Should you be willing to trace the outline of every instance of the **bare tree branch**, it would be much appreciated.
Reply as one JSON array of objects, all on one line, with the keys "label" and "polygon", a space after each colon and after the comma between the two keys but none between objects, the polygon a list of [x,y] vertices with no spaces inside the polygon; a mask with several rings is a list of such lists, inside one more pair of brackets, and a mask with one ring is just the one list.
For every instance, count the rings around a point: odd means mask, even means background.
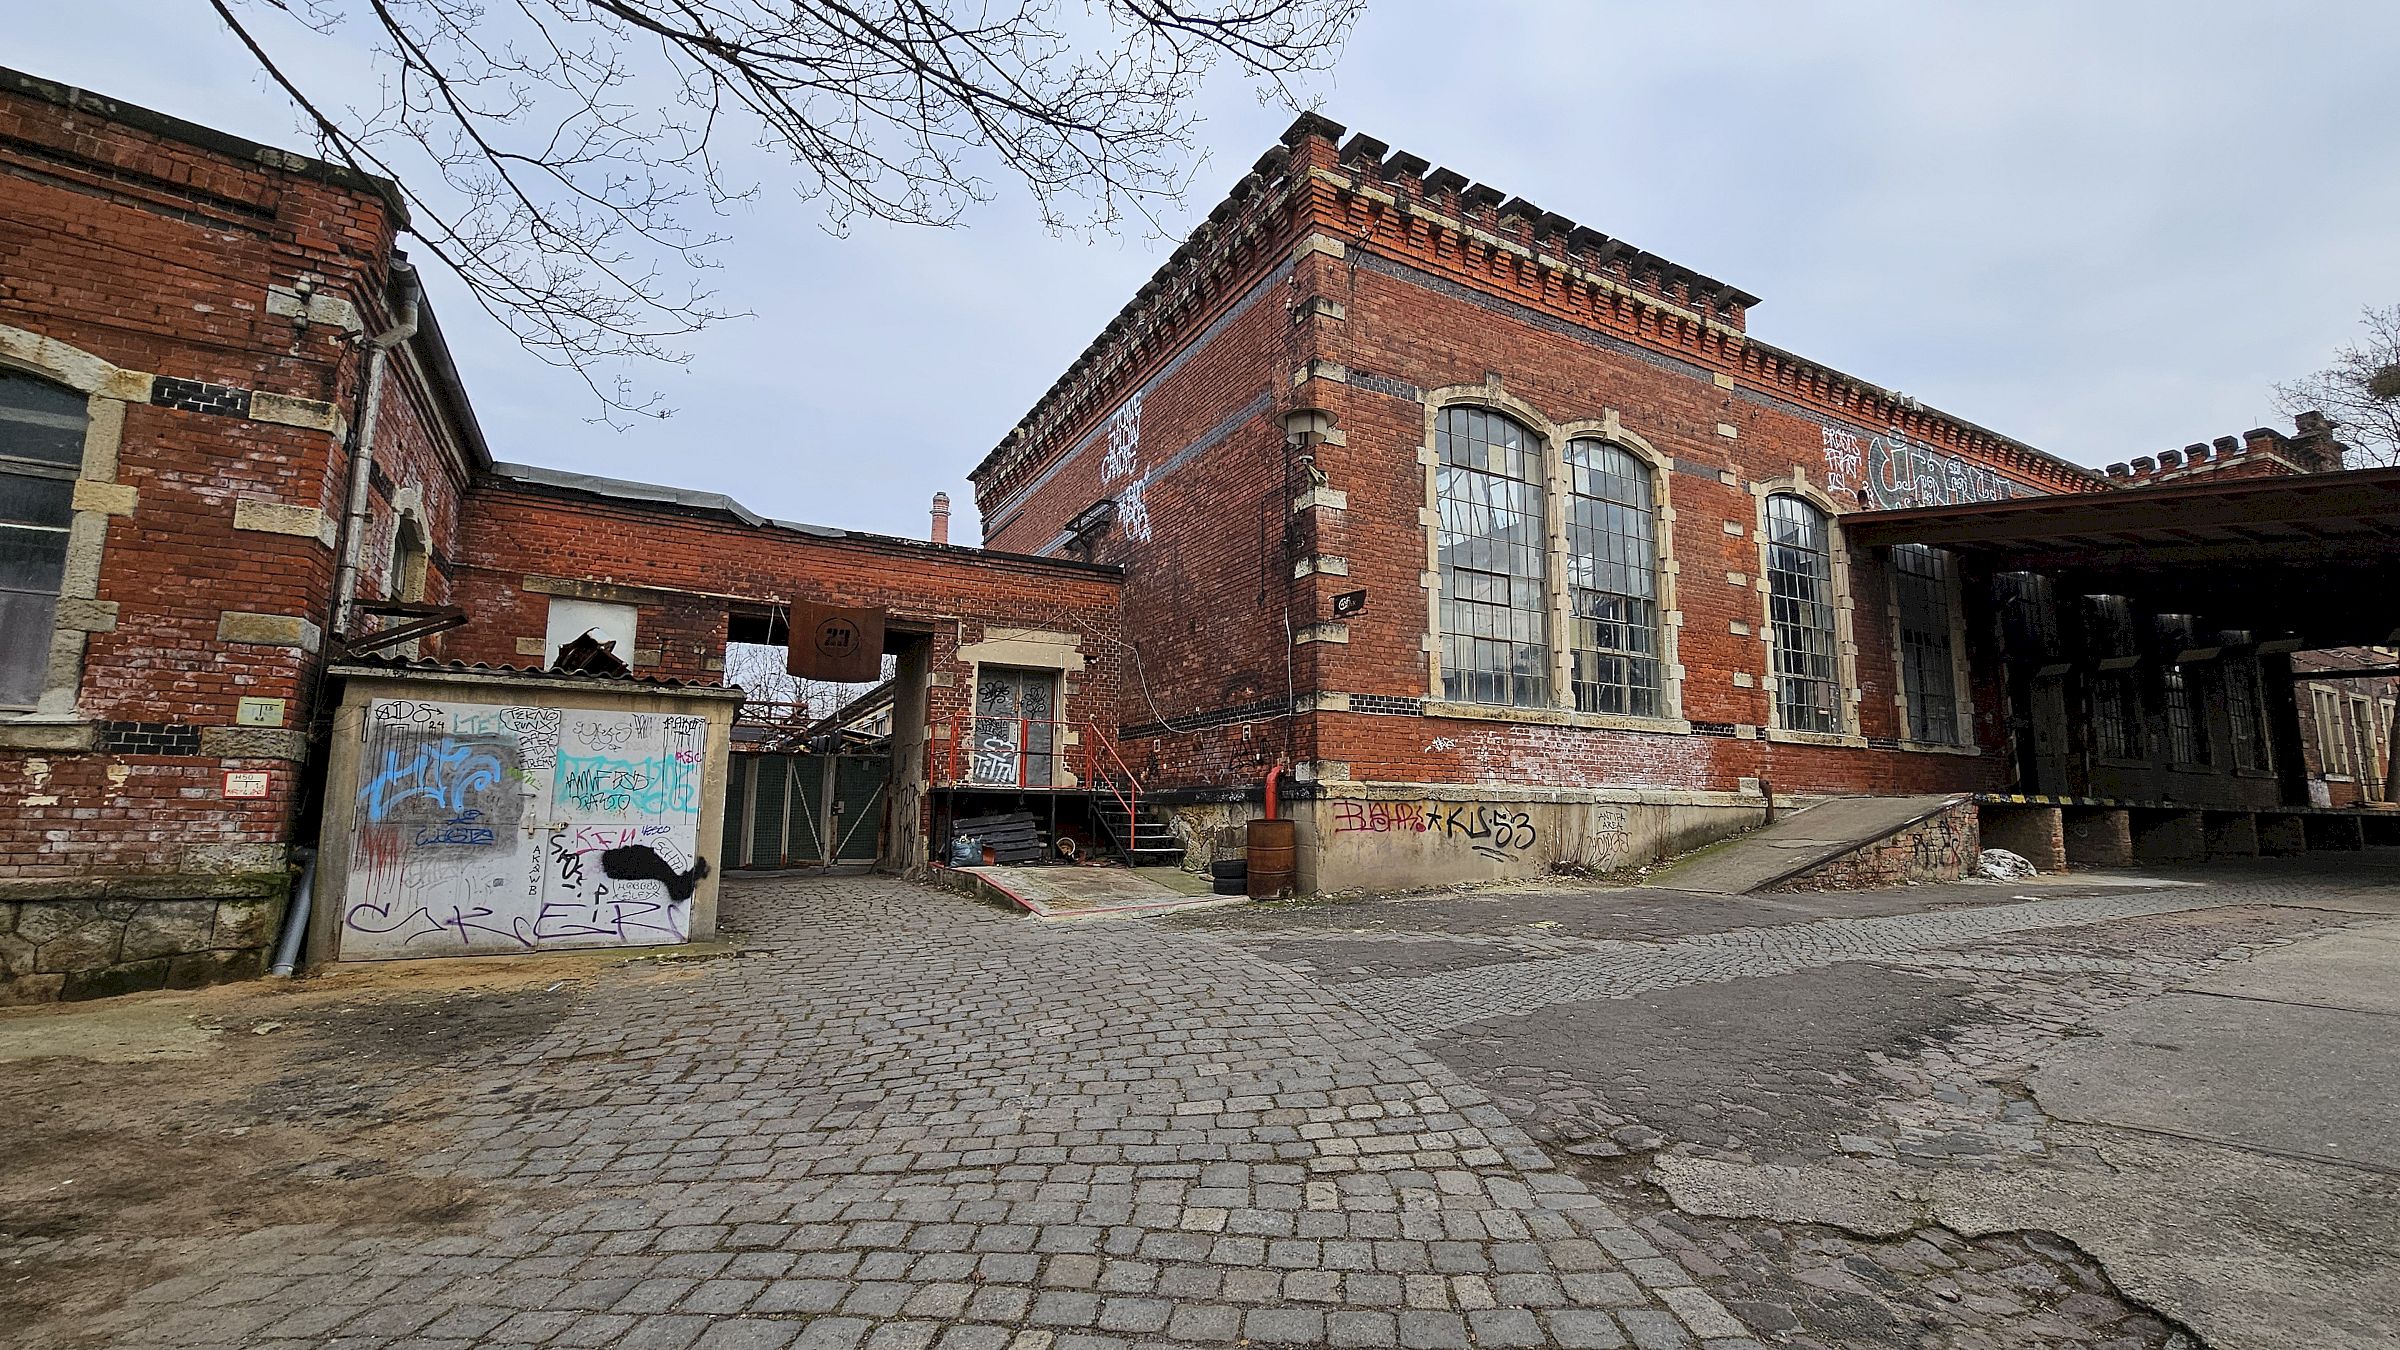
[{"label": "bare tree branch", "polygon": [[[679,342],[729,314],[700,283],[726,239],[712,218],[755,194],[738,161],[753,148],[781,158],[794,191],[818,204],[836,233],[858,219],[947,226],[996,191],[987,173],[1018,182],[1052,230],[1113,228],[1131,217],[1151,223],[1186,190],[1194,89],[1210,69],[1227,62],[1272,98],[1297,106],[1294,85],[1329,68],[1366,0],[662,0],[209,0],[269,80],[293,101],[328,158],[400,184],[419,240],[530,352],[581,375],[610,419],[665,412],[618,373],[629,364],[684,361]],[[238,10],[248,6],[290,16],[318,34],[358,31],[382,78],[359,104]]]},{"label": "bare tree branch", "polygon": [[2310,410],[2322,411],[2336,426],[2340,437],[2350,448],[2350,467],[2400,466],[2400,391],[2391,387],[2400,377],[2400,303],[2379,309],[2370,307],[2362,311],[2362,339],[2336,349],[2333,366],[2274,388],[2275,406],[2287,416]]}]

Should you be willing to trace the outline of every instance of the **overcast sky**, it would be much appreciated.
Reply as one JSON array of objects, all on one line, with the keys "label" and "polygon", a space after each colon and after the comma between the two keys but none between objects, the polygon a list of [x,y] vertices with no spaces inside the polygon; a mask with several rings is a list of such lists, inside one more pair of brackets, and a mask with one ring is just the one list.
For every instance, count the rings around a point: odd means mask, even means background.
[{"label": "overcast sky", "polygon": [[[2400,302],[2400,4],[2362,3],[1853,4],[1373,0],[1336,73],[1309,90],[1331,118],[1764,297],[1750,321],[1757,336],[2073,459],[2095,465],[2274,423],[2269,385],[2322,366],[2366,305]],[[646,372],[680,412],[626,433],[592,425],[590,395],[511,345],[443,276],[428,280],[495,453],[503,459],[722,491],[774,517],[922,535],[930,493],[946,487],[959,504],[957,538],[977,537],[966,475],[1174,247],[1141,231],[1095,238],[1049,236],[1022,200],[1003,196],[951,231],[865,226],[832,238],[813,209],[771,184],[729,222],[724,297],[755,314],[704,334],[688,367]],[[14,13],[0,62],[264,141],[306,150],[293,118],[197,0],[81,0]],[[1290,119],[1227,78],[1201,92],[1203,165],[1177,228],[1205,213]]]}]

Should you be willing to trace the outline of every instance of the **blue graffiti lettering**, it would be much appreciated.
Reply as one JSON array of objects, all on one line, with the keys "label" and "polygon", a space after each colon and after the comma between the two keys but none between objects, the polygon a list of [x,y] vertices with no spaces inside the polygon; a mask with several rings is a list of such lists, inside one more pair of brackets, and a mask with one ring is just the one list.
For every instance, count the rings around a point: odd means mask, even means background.
[{"label": "blue graffiti lettering", "polygon": [[447,737],[419,744],[404,763],[402,750],[384,750],[382,767],[359,792],[359,802],[369,822],[385,822],[399,806],[422,800],[453,816],[467,810],[470,794],[494,789],[510,776],[510,769],[494,751],[481,745],[459,743]]}]

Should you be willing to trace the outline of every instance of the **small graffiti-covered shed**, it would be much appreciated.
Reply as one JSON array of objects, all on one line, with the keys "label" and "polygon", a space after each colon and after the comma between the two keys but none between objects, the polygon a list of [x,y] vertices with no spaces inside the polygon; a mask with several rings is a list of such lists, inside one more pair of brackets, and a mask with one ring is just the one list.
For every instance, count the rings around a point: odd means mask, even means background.
[{"label": "small graffiti-covered shed", "polygon": [[385,959],[599,947],[667,945],[711,939],[716,931],[717,866],[708,855],[721,835],[727,745],[739,690],[615,678],[424,663],[334,666],[343,691],[331,732],[319,871],[310,923],[309,961]]}]

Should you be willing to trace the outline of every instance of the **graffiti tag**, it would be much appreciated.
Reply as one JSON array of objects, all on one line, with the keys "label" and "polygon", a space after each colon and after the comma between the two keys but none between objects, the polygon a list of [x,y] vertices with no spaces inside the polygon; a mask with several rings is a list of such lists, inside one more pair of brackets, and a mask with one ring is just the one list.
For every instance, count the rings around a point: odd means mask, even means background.
[{"label": "graffiti tag", "polygon": [[1827,481],[1836,488],[1856,491],[1878,510],[2005,500],[2022,494],[2016,484],[1990,469],[1912,442],[1897,429],[1871,435],[1836,426],[1821,427],[1821,441]]},{"label": "graffiti tag", "polygon": [[1499,861],[1510,861],[1538,844],[1539,834],[1526,812],[1499,806],[1418,802],[1344,801],[1336,803],[1334,833],[1417,833],[1460,844],[1483,856]]},{"label": "graffiti tag", "polygon": [[470,796],[492,790],[512,777],[515,767],[504,746],[482,741],[460,741],[447,736],[419,742],[412,748],[385,748],[381,767],[360,790],[359,801],[368,822],[382,823],[413,803],[425,803],[420,809],[439,813],[444,822],[469,808]]}]

